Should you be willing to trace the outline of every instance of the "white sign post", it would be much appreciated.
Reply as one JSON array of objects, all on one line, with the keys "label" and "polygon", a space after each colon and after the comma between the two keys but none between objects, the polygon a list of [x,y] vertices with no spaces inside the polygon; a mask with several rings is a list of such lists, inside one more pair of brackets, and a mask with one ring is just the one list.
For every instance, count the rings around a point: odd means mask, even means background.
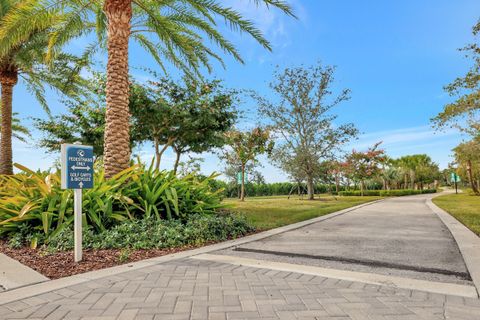
[{"label": "white sign post", "polygon": [[83,254],[82,245],[82,189],[74,189],[74,261],[79,263],[82,259],[82,252]]},{"label": "white sign post", "polygon": [[62,144],[61,149],[61,184],[63,189],[74,189],[74,258],[75,262],[80,262],[82,259],[82,189],[93,188],[93,164],[94,160],[93,153],[93,147],[76,144]]}]

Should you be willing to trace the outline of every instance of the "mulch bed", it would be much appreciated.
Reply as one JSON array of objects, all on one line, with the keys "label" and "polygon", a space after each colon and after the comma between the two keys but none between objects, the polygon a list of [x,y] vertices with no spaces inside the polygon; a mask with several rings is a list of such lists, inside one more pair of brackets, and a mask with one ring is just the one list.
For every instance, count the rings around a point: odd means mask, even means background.
[{"label": "mulch bed", "polygon": [[157,257],[182,251],[194,248],[194,246],[168,249],[131,250],[128,254],[128,259],[122,262],[121,255],[122,250],[118,249],[86,250],[83,251],[83,260],[79,263],[74,263],[73,251],[64,252],[48,253],[40,249],[32,249],[28,247],[17,249],[10,248],[4,241],[0,241],[0,252],[35,270],[51,279],[56,279],[95,270],[106,268],[150,258]]}]

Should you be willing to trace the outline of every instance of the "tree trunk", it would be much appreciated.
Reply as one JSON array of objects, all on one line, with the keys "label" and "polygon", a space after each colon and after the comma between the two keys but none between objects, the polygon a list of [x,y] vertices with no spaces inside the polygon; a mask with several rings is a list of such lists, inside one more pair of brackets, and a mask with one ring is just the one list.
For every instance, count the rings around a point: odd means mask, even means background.
[{"label": "tree trunk", "polygon": [[131,33],[132,0],[105,0],[104,9],[108,22],[107,40],[108,50],[107,76],[106,93],[106,123],[104,141],[105,146],[104,159],[105,177],[110,178],[117,173],[129,167],[130,159],[130,146],[129,129],[130,125],[129,100],[129,74],[128,51],[129,38]]},{"label": "tree trunk", "polygon": [[173,171],[174,171],[174,175],[175,173],[176,175],[177,171],[179,165],[181,154],[181,152],[179,150],[175,149],[176,154],[176,158]]},{"label": "tree trunk", "polygon": [[163,155],[166,150],[170,145],[171,144],[166,144],[160,149],[159,145],[158,140],[154,139],[155,155],[156,160],[156,164],[155,166],[156,170],[160,170],[161,159]]},{"label": "tree trunk", "polygon": [[311,176],[307,176],[307,186],[308,200],[314,200],[314,189],[313,178]]},{"label": "tree trunk", "polygon": [[364,196],[365,184],[366,183],[362,180],[361,179],[360,184],[361,196]]},{"label": "tree trunk", "polygon": [[161,154],[160,153],[158,140],[156,139],[154,139],[155,158],[155,169],[158,171],[160,167]]},{"label": "tree trunk", "polygon": [[471,160],[468,160],[467,163],[467,171],[469,179],[469,181],[473,191],[475,194],[479,194],[479,190],[478,190],[474,180],[473,177],[472,169],[472,165]]},{"label": "tree trunk", "polygon": [[335,174],[335,181],[336,193],[338,194],[340,188],[339,187],[339,179],[338,174]]},{"label": "tree trunk", "polygon": [[404,179],[404,189],[408,189],[408,176],[405,172]]},{"label": "tree trunk", "polygon": [[0,157],[0,174],[9,175],[13,175],[12,154],[12,108],[13,88],[17,82],[18,78],[18,72],[16,68],[9,67],[0,70],[1,98],[1,120]]},{"label": "tree trunk", "polygon": [[241,186],[240,197],[240,201],[244,201],[245,197],[245,164],[242,164],[241,169]]}]

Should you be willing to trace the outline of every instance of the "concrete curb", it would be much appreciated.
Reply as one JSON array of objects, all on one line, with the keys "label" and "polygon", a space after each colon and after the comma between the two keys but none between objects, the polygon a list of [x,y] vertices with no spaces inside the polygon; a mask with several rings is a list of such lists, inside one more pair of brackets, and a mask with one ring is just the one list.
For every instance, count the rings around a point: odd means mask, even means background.
[{"label": "concrete curb", "polygon": [[350,281],[411,290],[466,297],[471,298],[477,298],[477,293],[475,287],[468,285],[464,285],[415,279],[369,273],[335,269],[293,264],[289,263],[260,260],[245,258],[211,254],[206,253],[192,257],[192,259],[210,261],[250,267],[297,273],[306,274],[323,277]]},{"label": "concrete curb", "polygon": [[351,211],[382,201],[386,199],[381,199],[362,204],[308,220],[273,229],[241,238],[223,242],[199,248],[180,252],[137,262],[94,271],[58,279],[10,290],[0,293],[0,305],[59,289],[69,286],[83,283],[101,278],[139,269],[146,267],[163,263],[170,261],[207,253],[214,251],[221,250],[270,237],[285,232],[293,230],[322,221],[333,218]]},{"label": "concrete curb", "polygon": [[433,203],[431,199],[427,199],[426,203],[430,208],[440,219],[449,230],[457,244],[471,277],[477,292],[477,298],[479,297],[480,287],[480,238],[470,230],[448,213]]}]

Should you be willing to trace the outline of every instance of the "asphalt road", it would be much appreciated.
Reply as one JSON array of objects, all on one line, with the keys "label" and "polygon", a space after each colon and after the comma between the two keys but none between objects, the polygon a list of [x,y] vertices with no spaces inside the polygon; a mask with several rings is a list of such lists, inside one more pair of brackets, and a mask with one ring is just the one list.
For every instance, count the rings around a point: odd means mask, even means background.
[{"label": "asphalt road", "polygon": [[389,275],[433,281],[467,284],[471,283],[467,269],[457,245],[447,228],[425,203],[433,195],[421,195],[393,198],[363,207],[339,216],[295,230],[287,232],[230,249],[215,252],[215,254],[226,254],[256,259],[291,263]]}]

